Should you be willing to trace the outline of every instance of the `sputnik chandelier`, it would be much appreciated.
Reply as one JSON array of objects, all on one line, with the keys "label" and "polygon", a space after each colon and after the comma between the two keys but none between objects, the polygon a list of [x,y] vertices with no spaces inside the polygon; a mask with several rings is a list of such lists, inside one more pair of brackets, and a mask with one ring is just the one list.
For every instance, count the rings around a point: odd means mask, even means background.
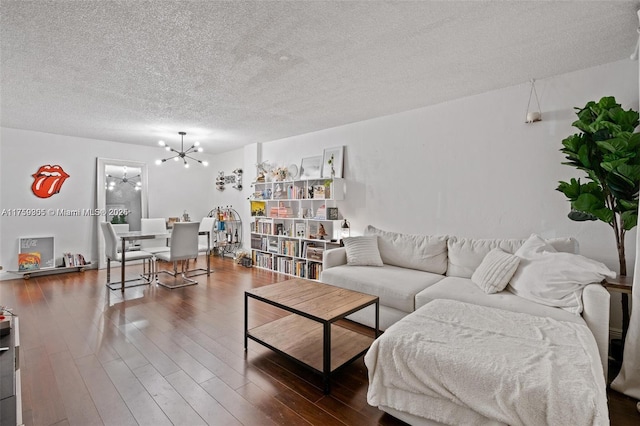
[{"label": "sputnik chandelier", "polygon": [[155,164],[160,165],[168,160],[173,159],[175,161],[179,161],[182,159],[185,168],[189,168],[189,164],[186,159],[189,159],[198,162],[204,166],[208,166],[208,162],[200,160],[189,155],[198,152],[203,152],[203,148],[199,147],[200,143],[197,141],[190,147],[186,151],[184,148],[184,137],[187,133],[182,131],[177,133],[181,136],[181,148],[179,151],[169,146],[162,140],[158,141],[159,145],[163,146],[166,150],[175,154],[173,156],[163,159],[156,160]]},{"label": "sputnik chandelier", "polygon": [[123,165],[123,176],[121,177],[116,176],[108,174],[105,174],[109,181],[107,188],[109,191],[113,191],[118,180],[117,184],[130,184],[137,191],[141,190],[142,185],[140,180],[141,174],[131,177],[127,177],[127,167]]}]

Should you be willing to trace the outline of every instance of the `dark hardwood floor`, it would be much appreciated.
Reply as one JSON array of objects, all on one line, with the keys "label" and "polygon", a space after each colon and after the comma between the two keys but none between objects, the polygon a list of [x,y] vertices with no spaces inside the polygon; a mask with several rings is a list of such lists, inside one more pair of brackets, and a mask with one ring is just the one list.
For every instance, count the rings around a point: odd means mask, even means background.
[{"label": "dark hardwood floor", "polygon": [[[0,282],[0,304],[11,307],[20,319],[23,418],[25,425],[197,425],[201,424],[220,425],[399,425],[403,423],[366,404],[367,371],[361,358],[334,375],[331,396],[322,394],[322,378],[250,340],[248,354],[243,351],[244,290],[284,280],[290,277],[254,268],[245,268],[228,259],[213,257],[214,273],[197,277],[199,285],[172,290],[155,285],[127,289],[124,294],[106,289],[106,271],[90,271],[13,280]],[[640,416],[635,409],[635,400],[609,390],[611,425],[640,425]],[[250,308],[249,325],[257,325],[284,315],[278,309],[256,303]],[[346,323],[350,327],[373,336],[372,330],[352,323]],[[136,267],[128,267],[128,273],[134,274]]]}]

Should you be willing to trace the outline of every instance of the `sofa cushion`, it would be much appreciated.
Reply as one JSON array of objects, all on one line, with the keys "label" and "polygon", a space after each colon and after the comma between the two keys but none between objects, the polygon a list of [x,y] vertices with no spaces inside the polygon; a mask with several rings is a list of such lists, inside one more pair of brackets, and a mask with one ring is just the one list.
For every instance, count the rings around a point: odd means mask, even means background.
[{"label": "sofa cushion", "polygon": [[445,274],[447,266],[447,236],[431,236],[411,234],[404,234],[395,232],[383,231],[370,225],[365,228],[364,235],[374,235],[378,236],[378,245],[381,257],[384,264],[391,265],[439,274]]},{"label": "sofa cushion", "polygon": [[553,318],[557,320],[568,321],[575,323],[585,324],[584,320],[579,316],[574,315],[564,310],[539,304],[529,300],[520,297],[506,290],[492,294],[486,294],[468,278],[452,277],[447,277],[437,283],[427,288],[416,295],[416,310],[433,300],[438,299],[446,299],[453,300],[502,309],[510,311],[527,313],[533,315]]},{"label": "sofa cushion", "polygon": [[347,260],[347,264],[351,266],[384,266],[380,256],[380,255],[376,236],[357,236],[344,238],[343,241],[345,247]]},{"label": "sofa cushion", "polygon": [[613,278],[617,275],[602,263],[576,254],[558,252],[541,238],[534,233],[515,254],[521,258],[520,265],[509,285],[509,290],[520,297],[545,305],[558,307],[579,316],[582,311],[582,292],[584,287],[593,283],[598,283],[607,278]]},{"label": "sofa cushion", "polygon": [[422,290],[444,278],[444,276],[390,265],[385,265],[381,267],[355,266],[344,265],[322,270],[320,280],[324,283],[355,291],[378,296],[382,305],[394,308],[409,313],[415,310],[415,295]]},{"label": "sofa cushion", "polygon": [[[512,254],[522,246],[526,239],[480,239],[449,237],[447,241],[448,255],[448,259],[447,276],[454,276],[466,278],[470,278],[475,270],[480,264],[486,255],[494,248],[499,248],[504,251]],[[555,238],[545,240],[558,251],[573,253],[577,253],[577,241],[572,238]]]},{"label": "sofa cushion", "polygon": [[519,257],[505,252],[498,248],[494,248],[486,255],[482,262],[474,272],[470,279],[486,293],[495,293],[504,290],[517,268],[520,260]]}]

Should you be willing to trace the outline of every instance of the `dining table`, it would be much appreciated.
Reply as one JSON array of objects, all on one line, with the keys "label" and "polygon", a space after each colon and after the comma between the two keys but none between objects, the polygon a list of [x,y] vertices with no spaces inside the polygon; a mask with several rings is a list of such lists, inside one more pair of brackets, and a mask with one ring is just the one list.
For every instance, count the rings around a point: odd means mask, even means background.
[{"label": "dining table", "polygon": [[[121,290],[123,293],[126,287],[130,287],[149,284],[152,280],[150,271],[148,278],[142,277],[145,282],[135,284],[127,286],[125,283],[125,262],[127,242],[131,243],[140,240],[159,238],[166,238],[168,241],[171,237],[171,227],[165,232],[151,232],[131,231],[116,233],[121,242]],[[198,231],[200,236],[207,235],[207,245],[208,249],[206,257],[207,263],[207,276],[210,276],[210,263],[211,245],[210,241],[211,235],[210,231],[206,230],[204,231]]]},{"label": "dining table", "polygon": [[152,280],[150,270],[148,278],[142,277],[144,282],[127,286],[125,282],[125,273],[126,257],[127,249],[126,251],[127,242],[132,243],[139,240],[159,238],[170,238],[170,232],[161,233],[155,232],[144,233],[140,231],[128,231],[126,232],[116,233],[121,242],[121,290],[123,293],[126,287],[130,287],[149,284]]}]

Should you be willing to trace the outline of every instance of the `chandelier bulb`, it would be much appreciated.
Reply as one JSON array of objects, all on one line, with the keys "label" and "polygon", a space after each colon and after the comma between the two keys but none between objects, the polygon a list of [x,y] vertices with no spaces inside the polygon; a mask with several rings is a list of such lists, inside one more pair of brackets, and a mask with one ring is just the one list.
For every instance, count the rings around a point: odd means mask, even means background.
[{"label": "chandelier bulb", "polygon": [[161,146],[166,146],[166,144],[163,140],[159,140],[161,141],[158,141],[158,144]]},{"label": "chandelier bulb", "polygon": [[197,150],[197,152],[203,152],[203,148],[201,147],[200,146]]},{"label": "chandelier bulb", "polygon": [[203,166],[207,167],[209,165],[208,161],[202,161]]},{"label": "chandelier bulb", "polygon": [[194,147],[195,145],[196,147],[200,145],[200,143],[201,142],[197,141],[194,143]]},{"label": "chandelier bulb", "polygon": [[185,162],[184,165],[185,168],[189,168],[189,164]]},{"label": "chandelier bulb", "polygon": [[159,159],[155,161],[156,166],[157,165],[161,165],[163,161]]}]

